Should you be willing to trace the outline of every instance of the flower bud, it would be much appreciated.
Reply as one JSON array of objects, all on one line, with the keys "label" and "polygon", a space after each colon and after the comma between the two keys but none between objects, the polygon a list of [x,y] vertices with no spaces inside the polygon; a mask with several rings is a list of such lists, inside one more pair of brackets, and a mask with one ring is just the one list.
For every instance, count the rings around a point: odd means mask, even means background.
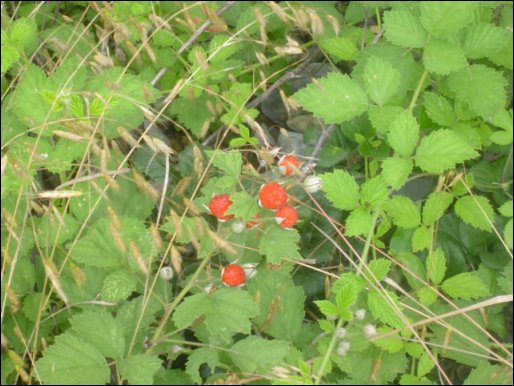
[{"label": "flower bud", "polygon": [[231,226],[232,229],[234,233],[241,233],[245,229],[245,225],[243,222],[239,221],[234,221]]},{"label": "flower bud", "polygon": [[314,193],[318,191],[322,188],[323,184],[322,180],[318,177],[313,175],[306,177],[303,182],[303,185],[306,191],[310,193]]},{"label": "flower bud", "polygon": [[174,272],[172,268],[168,266],[164,266],[166,267],[162,267],[159,273],[160,273],[161,280],[162,279],[168,281],[172,279],[174,275]]}]

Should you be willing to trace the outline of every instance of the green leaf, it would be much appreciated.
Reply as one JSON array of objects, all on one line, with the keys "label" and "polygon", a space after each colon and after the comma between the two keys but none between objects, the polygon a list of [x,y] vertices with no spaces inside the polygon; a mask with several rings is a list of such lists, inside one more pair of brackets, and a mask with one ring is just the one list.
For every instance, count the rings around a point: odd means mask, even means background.
[{"label": "green leaf", "polygon": [[419,289],[423,285],[420,281],[420,279],[426,281],[427,279],[425,265],[419,257],[412,253],[404,251],[395,256],[407,269],[402,268],[402,272],[411,288],[415,289]]},{"label": "green leaf", "polygon": [[320,40],[320,45],[322,49],[326,51],[329,55],[337,61],[346,60],[354,60],[358,51],[356,45],[354,41],[346,37],[338,36],[333,37],[325,38]]},{"label": "green leaf", "polygon": [[502,50],[509,42],[509,33],[506,29],[487,23],[481,23],[473,26],[468,30],[464,43],[464,49],[467,56],[471,59],[478,59],[478,58],[494,56],[497,52]]},{"label": "green leaf", "polygon": [[477,6],[477,2],[467,1],[458,2],[452,1],[428,1],[420,3],[421,15],[421,23],[433,36],[446,36],[458,31],[470,23],[474,21],[474,10]]},{"label": "green leaf", "polygon": [[456,119],[455,113],[453,108],[448,100],[443,96],[439,94],[432,92],[427,91],[424,93],[423,104],[428,115],[432,121],[441,126],[446,127],[451,127],[455,123]]},{"label": "green leaf", "polygon": [[466,379],[463,384],[466,385],[507,385],[512,383],[512,369],[507,366],[493,365],[487,362],[481,361],[476,368],[472,369],[469,375]]},{"label": "green leaf", "polygon": [[201,347],[196,349],[188,356],[188,360],[186,366],[186,373],[190,375],[192,380],[197,384],[202,384],[202,379],[200,373],[200,366],[205,363],[210,367],[211,372],[214,372],[215,368],[219,361],[219,357],[217,349],[206,347]]},{"label": "green leaf", "polygon": [[244,373],[259,373],[263,371],[270,370],[274,366],[281,364],[283,360],[289,352],[289,343],[278,340],[269,340],[256,336],[249,336],[233,345],[230,350],[230,356],[235,365]]},{"label": "green leaf", "polygon": [[314,301],[314,302],[325,316],[336,316],[339,314],[338,309],[338,307],[333,303],[327,300],[321,300],[317,301]]},{"label": "green leaf", "polygon": [[296,286],[288,272],[271,270],[260,268],[257,276],[248,282],[248,293],[253,297],[259,299],[258,305],[259,309],[259,315],[252,321],[260,330],[275,338],[292,342],[299,337],[301,338],[301,331],[305,314],[304,308],[305,298],[304,290],[302,286]]},{"label": "green leaf", "polygon": [[[390,353],[395,353],[401,351],[404,347],[404,343],[401,336],[397,333],[393,334],[390,334],[384,337],[372,340],[372,343],[376,346]],[[393,330],[389,327],[385,326],[380,326],[382,327],[377,328],[377,334],[380,335],[384,334],[389,333]]]},{"label": "green leaf", "polygon": [[434,285],[440,284],[443,280],[445,275],[446,269],[446,258],[442,249],[440,247],[434,251],[431,251],[428,256],[426,263],[427,275]]},{"label": "green leaf", "polygon": [[502,294],[511,294],[513,291],[513,263],[511,260],[510,262],[506,264],[500,275],[500,276],[497,281],[498,281],[498,286]]},{"label": "green leaf", "polygon": [[432,39],[424,49],[423,60],[425,67],[428,71],[442,75],[447,75],[466,66],[467,62],[463,51],[457,45],[441,40]]},{"label": "green leaf", "polygon": [[79,337],[84,339],[93,345],[106,357],[115,359],[119,359],[125,355],[125,340],[123,334],[123,327],[118,320],[113,318],[110,314],[103,312],[85,311],[72,317],[70,321],[73,330]]},{"label": "green leaf", "polygon": [[9,27],[9,41],[15,44],[17,48],[20,52],[26,51],[26,53],[30,52],[37,47],[37,25],[35,20],[31,18],[23,17],[14,21]]},{"label": "green leaf", "polygon": [[371,280],[375,280],[379,281],[386,277],[389,272],[391,265],[391,261],[383,258],[378,258],[373,260],[368,264],[368,268],[374,276],[376,278]]},{"label": "green leaf", "polygon": [[508,200],[510,201],[507,201],[502,205],[498,208],[499,213],[506,217],[513,217],[513,200]]},{"label": "green leaf", "polygon": [[382,163],[382,176],[388,185],[392,188],[396,190],[402,187],[406,182],[412,170],[413,166],[413,162],[409,159],[400,158],[392,157],[387,157]]},{"label": "green leaf", "polygon": [[336,208],[344,210],[352,210],[358,205],[359,199],[359,186],[354,179],[348,172],[338,169],[330,173],[325,173],[319,176],[323,179],[323,186],[322,190],[326,193],[327,198]]},{"label": "green leaf", "polygon": [[380,205],[387,200],[389,193],[386,184],[384,180],[381,176],[377,176],[366,181],[361,187],[361,202],[369,204],[372,207],[376,207]]},{"label": "green leaf", "polygon": [[121,270],[117,270],[110,273],[108,275],[105,279],[102,287],[101,296],[103,300],[113,302],[124,300],[134,291],[136,290],[136,284],[135,277],[128,271],[123,269]]},{"label": "green leaf", "polygon": [[258,203],[255,197],[251,196],[245,192],[238,192],[230,195],[230,199],[232,202],[226,214],[232,214],[240,218],[244,221],[248,221],[254,218],[258,211],[259,210]]},{"label": "green leaf", "polygon": [[420,48],[424,46],[427,37],[426,32],[421,25],[418,18],[410,12],[406,10],[395,10],[391,11],[384,12],[384,19],[385,37],[390,41],[399,46],[407,48]]},{"label": "green leaf", "polygon": [[347,310],[356,302],[357,298],[357,294],[356,285],[353,283],[349,283],[349,284],[339,289],[336,295],[336,304],[339,312]]},{"label": "green leaf", "polygon": [[[404,323],[397,313],[397,312],[390,303],[391,301],[399,307],[397,296],[393,292],[386,290],[384,291],[370,290],[368,294],[368,307],[371,312],[373,317],[392,327],[401,329],[404,328]],[[384,299],[387,295],[388,300]]]},{"label": "green leaf", "polygon": [[202,95],[194,99],[189,99],[182,97],[175,99],[169,108],[167,113],[177,116],[180,123],[192,132],[197,138],[201,138],[203,133],[205,133],[210,122],[213,118],[212,114],[207,107],[207,103],[208,99]]},{"label": "green leaf", "polygon": [[219,150],[212,152],[207,152],[212,158],[212,164],[216,167],[225,172],[227,176],[238,178],[241,172],[242,162],[241,152],[235,151],[220,151]]},{"label": "green leaf", "polygon": [[227,111],[221,118],[222,122],[227,125],[235,125],[244,122],[244,118],[247,114],[254,119],[258,114],[257,110],[253,109],[248,110],[244,108],[254,91],[252,85],[249,83],[242,83],[236,82],[232,84],[230,89],[224,93],[224,100],[228,102]]},{"label": "green leaf", "polygon": [[315,117],[322,118],[325,123],[342,123],[362,114],[366,110],[368,101],[366,94],[361,88],[358,83],[348,76],[335,72],[331,72],[325,77],[320,79],[295,93],[292,98],[306,110],[314,114]]},{"label": "green leaf", "polygon": [[511,250],[513,246],[513,219],[511,218],[506,224],[503,231],[504,237],[505,242],[506,240],[507,245]]},{"label": "green leaf", "polygon": [[209,297],[206,293],[200,293],[186,297],[182,303],[178,306],[173,314],[172,319],[178,329],[183,329],[188,327],[197,319],[202,315],[210,308],[211,304]]},{"label": "green leaf", "polygon": [[421,140],[416,152],[416,165],[426,172],[433,173],[441,173],[448,169],[454,168],[456,164],[477,157],[479,154],[472,147],[462,140],[459,136],[449,129],[442,129],[433,132]]},{"label": "green leaf", "polygon": [[363,208],[357,208],[351,212],[346,221],[346,230],[345,234],[348,236],[353,236],[366,235],[370,232],[373,220],[372,216],[367,209]]},{"label": "green leaf", "polygon": [[467,195],[459,198],[455,205],[455,212],[464,222],[471,225],[476,228],[491,232],[492,230],[492,224],[494,221],[494,210],[486,197],[474,195],[474,196]]},{"label": "green leaf", "polygon": [[432,237],[433,239],[432,231],[426,227],[422,226],[417,228],[414,232],[412,236],[412,252],[418,252],[430,248],[432,244]]},{"label": "green leaf", "polygon": [[417,373],[418,377],[422,377],[429,373],[433,368],[434,368],[435,364],[431,357],[429,356],[427,352],[422,352],[421,357],[419,359]]},{"label": "green leaf", "polygon": [[265,233],[262,237],[259,244],[259,249],[260,253],[266,256],[268,263],[275,264],[279,264],[282,257],[285,257],[297,260],[302,259],[301,255],[298,253],[300,236],[295,229],[286,230],[275,225],[268,227]]},{"label": "green leaf", "polygon": [[44,384],[64,385],[79,384],[84,384],[101,385],[109,383],[110,379],[110,371],[105,359],[99,350],[91,344],[69,333],[65,333],[56,337],[55,343],[44,352],[44,356],[35,363],[35,367],[38,375]]},{"label": "green leaf", "polygon": [[419,136],[419,124],[410,111],[406,110],[399,114],[392,124],[389,132],[387,138],[392,148],[402,157],[406,158],[412,155],[417,143]]},{"label": "green leaf", "polygon": [[4,41],[3,33],[4,31],[2,29],[2,45],[1,66],[1,70],[2,74],[6,73],[10,69],[12,65],[16,63],[20,57],[20,55],[17,48],[7,43],[4,45]]},{"label": "green leaf", "polygon": [[396,118],[403,110],[400,106],[386,106],[380,107],[372,105],[369,108],[367,113],[373,127],[381,134],[386,134],[389,130],[392,123]]},{"label": "green leaf", "polygon": [[154,383],[153,376],[162,366],[162,360],[155,356],[148,354],[136,354],[123,359],[119,362],[119,369],[122,379],[126,380],[131,385],[149,385]]},{"label": "green leaf", "polygon": [[505,88],[507,83],[504,77],[500,72],[481,64],[475,64],[452,73],[448,79],[449,88],[455,93],[457,99],[468,104],[472,111],[478,114],[486,120],[491,120],[500,110],[504,109],[506,102],[506,97]]},{"label": "green leaf", "polygon": [[428,287],[422,287],[418,289],[417,294],[420,303],[427,307],[431,305],[437,300],[438,296],[437,294],[432,288]]},{"label": "green leaf", "polygon": [[384,208],[389,216],[391,216],[394,223],[398,226],[402,228],[414,228],[420,225],[421,221],[420,211],[416,205],[409,198],[404,196],[396,195],[389,200],[384,206]]},{"label": "green leaf", "polygon": [[367,61],[363,77],[366,90],[371,100],[380,106],[384,106],[396,92],[400,83],[401,77],[399,71],[395,69],[392,65],[375,56],[373,56]]},{"label": "green leaf", "polygon": [[471,300],[486,296],[489,292],[484,284],[478,276],[471,272],[466,272],[464,273],[458,274],[444,281],[441,286],[442,290],[451,297],[456,299]]},{"label": "green leaf", "polygon": [[452,204],[454,197],[451,193],[439,191],[431,193],[426,200],[423,207],[423,224],[428,226],[434,223],[441,218],[450,205]]},{"label": "green leaf", "polygon": [[[145,337],[150,331],[149,325],[153,322],[155,322],[155,314],[160,311],[162,312],[162,306],[154,297],[144,298],[144,296],[140,296],[127,301],[118,309],[116,318],[123,327],[124,336],[131,341],[135,335],[140,339],[141,343],[145,338]],[[133,317],[137,314],[137,318]]]}]

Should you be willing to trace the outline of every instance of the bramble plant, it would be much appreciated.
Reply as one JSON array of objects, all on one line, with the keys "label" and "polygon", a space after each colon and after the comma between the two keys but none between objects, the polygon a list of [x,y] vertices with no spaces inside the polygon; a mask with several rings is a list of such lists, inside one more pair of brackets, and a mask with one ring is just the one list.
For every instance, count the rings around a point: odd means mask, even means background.
[{"label": "bramble plant", "polygon": [[513,2],[384,2],[2,2],[2,152],[1,156],[2,252],[2,384],[512,384],[513,223],[512,182]]}]

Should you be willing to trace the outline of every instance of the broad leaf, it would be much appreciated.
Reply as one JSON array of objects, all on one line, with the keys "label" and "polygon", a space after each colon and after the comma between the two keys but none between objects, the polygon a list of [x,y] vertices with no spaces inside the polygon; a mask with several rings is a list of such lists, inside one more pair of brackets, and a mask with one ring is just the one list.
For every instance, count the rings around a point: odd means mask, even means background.
[{"label": "broad leaf", "polygon": [[475,299],[488,295],[488,290],[478,276],[471,272],[458,274],[444,281],[441,286],[442,290],[452,297],[451,298],[468,300]]},{"label": "broad leaf", "polygon": [[428,256],[426,261],[427,275],[434,285],[440,284],[443,280],[445,275],[446,269],[446,259],[443,251],[440,247],[434,251],[431,251]]},{"label": "broad leaf", "polygon": [[494,210],[486,197],[482,196],[471,196],[467,195],[460,198],[455,205],[455,212],[462,220],[476,228],[488,231],[492,231],[492,223],[494,223]]},{"label": "broad leaf", "polygon": [[266,256],[267,261],[272,264],[278,264],[281,262],[281,258],[284,257],[297,260],[302,258],[298,251],[299,247],[298,244],[300,237],[298,233],[295,229],[287,230],[274,225],[268,227],[259,244],[259,252]]},{"label": "broad leaf", "polygon": [[381,106],[385,105],[396,92],[400,83],[401,77],[399,71],[395,69],[392,65],[373,55],[367,62],[364,72],[364,77],[365,87],[370,99],[378,105]]},{"label": "broad leaf", "polygon": [[426,32],[423,28],[418,18],[411,12],[404,10],[385,11],[384,18],[385,37],[393,43],[399,46],[407,48],[420,48],[424,46],[427,36]]},{"label": "broad leaf", "polygon": [[430,194],[426,200],[423,207],[423,224],[427,226],[432,224],[441,218],[445,212],[448,207],[452,204],[454,197],[451,193],[438,191]]},{"label": "broad leaf", "polygon": [[336,208],[346,210],[351,210],[355,208],[359,201],[359,187],[355,180],[348,172],[338,169],[330,173],[326,173],[320,176],[323,181],[323,186],[322,190],[326,193],[328,199]]},{"label": "broad leaf", "polygon": [[394,157],[390,157],[385,159],[382,163],[382,176],[388,185],[392,188],[396,190],[402,187],[406,182],[412,170],[413,166],[413,162],[409,159],[399,158]]},{"label": "broad leaf", "polygon": [[447,75],[466,66],[467,62],[463,51],[457,45],[441,40],[436,40],[432,39],[425,48],[423,57],[423,61],[426,69],[430,72],[442,75]]},{"label": "broad leaf", "polygon": [[255,373],[259,371],[269,371],[274,366],[279,365],[289,352],[289,343],[278,340],[269,340],[256,336],[249,336],[233,345],[230,350],[230,356],[237,367],[244,373]]},{"label": "broad leaf", "polygon": [[412,155],[417,143],[419,136],[419,124],[410,111],[405,110],[397,116],[391,127],[387,137],[392,148],[402,157],[406,158]]},{"label": "broad leaf", "polygon": [[148,354],[136,354],[123,359],[119,362],[119,369],[121,377],[131,385],[148,385],[154,383],[153,376],[162,366],[162,360],[155,356]]},{"label": "broad leaf", "polygon": [[420,211],[416,205],[407,197],[397,195],[391,198],[384,206],[384,208],[395,224],[400,227],[405,228],[414,228],[420,225],[421,221]]}]

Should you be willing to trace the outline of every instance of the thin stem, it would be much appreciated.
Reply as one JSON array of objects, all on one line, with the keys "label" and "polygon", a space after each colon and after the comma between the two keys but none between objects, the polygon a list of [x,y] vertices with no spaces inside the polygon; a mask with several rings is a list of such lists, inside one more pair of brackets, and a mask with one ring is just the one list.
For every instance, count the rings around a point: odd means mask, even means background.
[{"label": "thin stem", "polygon": [[428,70],[425,70],[422,75],[418,84],[415,91],[408,108],[409,111],[412,111],[416,104],[423,85],[428,74]]},{"label": "thin stem", "polygon": [[336,326],[327,350],[324,357],[318,372],[316,376],[315,375],[315,380],[314,384],[319,385],[321,381],[321,378],[324,372],[337,341],[337,331],[342,325],[343,321],[340,317]]},{"label": "thin stem", "polygon": [[367,236],[365,244],[362,252],[360,261],[358,266],[358,270],[357,272],[358,274],[362,272],[362,269],[366,263],[371,243],[371,240],[374,234],[374,230],[376,225],[377,220],[379,216],[379,210],[375,210],[373,214],[371,227]]}]

